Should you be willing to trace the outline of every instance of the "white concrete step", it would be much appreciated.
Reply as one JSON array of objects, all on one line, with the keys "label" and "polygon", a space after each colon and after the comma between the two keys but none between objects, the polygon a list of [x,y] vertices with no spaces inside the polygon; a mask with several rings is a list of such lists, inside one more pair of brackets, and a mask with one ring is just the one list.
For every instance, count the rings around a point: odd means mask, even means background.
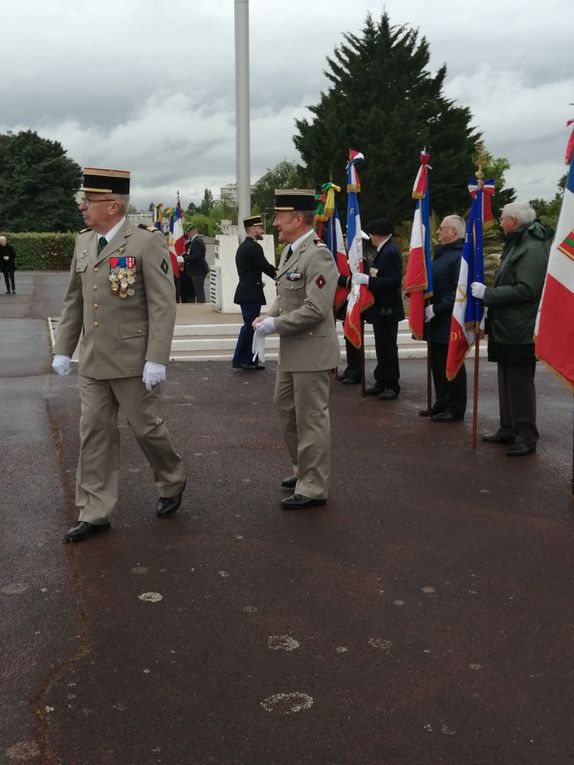
[{"label": "white concrete step", "polygon": [[[170,355],[170,361],[231,361],[241,325],[239,320],[234,323],[205,323],[179,324],[175,325]],[[408,321],[400,322],[398,336],[399,358],[403,359],[414,358],[426,358],[426,342],[414,340],[409,332]],[[278,357],[279,338],[276,334],[266,337],[266,359],[275,361]],[[376,358],[374,338],[370,325],[366,325],[365,342],[365,358],[371,360]],[[338,339],[344,360],[345,346],[342,324],[337,322]],[[58,318],[48,318],[52,345],[57,328]],[[481,343],[481,356],[486,356],[486,343]],[[72,360],[77,361],[77,349]]]}]

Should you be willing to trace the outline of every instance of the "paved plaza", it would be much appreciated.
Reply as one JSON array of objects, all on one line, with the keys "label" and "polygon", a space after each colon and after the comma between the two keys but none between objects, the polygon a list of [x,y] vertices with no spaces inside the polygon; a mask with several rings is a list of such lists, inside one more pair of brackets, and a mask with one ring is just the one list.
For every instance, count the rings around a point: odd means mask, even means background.
[{"label": "paved plaza", "polygon": [[[2,664],[0,762],[51,765],[567,765],[574,762],[574,503],[571,497],[573,398],[541,364],[537,372],[540,442],[538,454],[517,460],[505,457],[503,447],[481,443],[470,450],[470,421],[446,425],[419,418],[416,411],[425,404],[426,361],[414,358],[401,362],[402,394],[396,402],[361,399],[358,386],[334,385],[332,398],[333,474],[328,506],[294,514],[280,510],[279,480],[291,472],[272,401],[274,363],[261,373],[245,373],[224,362],[171,363],[163,392],[163,413],[174,443],[190,471],[183,511],[170,519],[155,519],[156,496],[148,466],[123,418],[121,496],[110,532],[76,545],[64,545],[62,535],[74,520],[74,473],[79,443],[77,371],[61,379],[52,374],[46,317],[60,314],[66,275],[17,272],[17,296],[0,295],[0,454],[2,523],[0,587]],[[480,360],[480,431],[497,425],[496,366]]]}]

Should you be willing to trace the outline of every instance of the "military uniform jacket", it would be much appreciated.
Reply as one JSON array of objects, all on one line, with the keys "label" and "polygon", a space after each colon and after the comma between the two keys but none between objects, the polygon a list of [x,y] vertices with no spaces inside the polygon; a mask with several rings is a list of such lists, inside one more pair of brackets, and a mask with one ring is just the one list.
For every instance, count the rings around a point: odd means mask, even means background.
[{"label": "military uniform jacket", "polygon": [[209,271],[209,267],[206,260],[206,246],[202,238],[198,234],[190,240],[187,246],[187,250],[184,257],[185,269],[186,274],[191,277],[196,276],[205,277]]},{"label": "military uniform jacket", "polygon": [[276,273],[276,268],[266,260],[262,246],[254,239],[248,236],[240,245],[237,251],[235,261],[239,279],[234,298],[234,303],[254,302],[262,305],[266,304],[264,293],[262,277],[263,272],[274,280]]},{"label": "military uniform jacket", "polygon": [[[161,233],[125,223],[98,256],[97,249],[98,234],[90,229],[80,232],[76,240],[62,316],[57,328],[54,353],[71,357],[81,335],[79,362],[79,374],[96,379],[114,379],[141,375],[146,360],[164,364],[168,363],[176,312],[175,291],[167,245]],[[136,292],[124,298],[112,293],[110,278],[115,258],[135,258],[135,283],[129,287]]]},{"label": "military uniform jacket", "polygon": [[311,235],[287,258],[288,247],[283,253],[277,274],[277,298],[270,310],[270,315],[275,317],[275,328],[280,337],[279,367],[282,371],[293,372],[321,371],[334,368],[340,360],[339,346],[333,314],[333,301],[338,279],[338,272],[334,258],[322,241]]}]

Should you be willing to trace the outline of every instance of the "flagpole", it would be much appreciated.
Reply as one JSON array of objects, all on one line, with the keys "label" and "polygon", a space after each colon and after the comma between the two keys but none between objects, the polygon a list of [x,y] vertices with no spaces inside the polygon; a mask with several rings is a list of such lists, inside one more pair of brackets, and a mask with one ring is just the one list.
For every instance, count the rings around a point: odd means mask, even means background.
[{"label": "flagpole", "polygon": [[[473,390],[473,403],[472,426],[471,442],[472,450],[476,450],[477,444],[478,418],[478,399],[479,377],[480,339],[480,322],[475,320],[475,350],[474,367]],[[482,202],[483,174],[480,156],[478,162],[478,167],[476,172],[477,184],[477,195],[480,202],[479,207],[480,213],[479,217],[480,237],[480,245],[482,248],[483,219],[482,216]],[[482,281],[484,276],[477,273],[476,259],[477,247],[477,236],[475,227],[475,234],[472,281]]]},{"label": "flagpole", "polygon": [[[360,350],[361,368],[361,396],[366,398],[366,389],[365,366],[365,354],[364,331],[364,322],[365,321],[361,320],[361,346]],[[574,476],[573,478],[573,487],[574,485]]]},{"label": "flagpole", "polygon": [[478,393],[479,371],[480,339],[480,330],[479,323],[476,321],[475,340],[474,378],[473,383],[473,405],[472,428],[472,450],[476,450],[477,444],[478,416]]},{"label": "flagpole", "polygon": [[431,417],[432,405],[432,360],[431,337],[431,322],[428,322],[427,349],[427,406],[428,416]]}]

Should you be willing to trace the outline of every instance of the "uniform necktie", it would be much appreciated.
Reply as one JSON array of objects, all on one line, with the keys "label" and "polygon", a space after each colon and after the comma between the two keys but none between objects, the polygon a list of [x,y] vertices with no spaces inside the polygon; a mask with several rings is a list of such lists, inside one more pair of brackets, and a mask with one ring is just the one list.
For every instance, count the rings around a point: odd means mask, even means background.
[{"label": "uniform necktie", "polygon": [[99,238],[97,248],[98,254],[98,256],[108,243],[106,238],[104,237],[106,236],[103,236]]},{"label": "uniform necktie", "polygon": [[289,259],[291,256],[293,251],[291,245],[290,245],[287,251],[286,259]]}]

